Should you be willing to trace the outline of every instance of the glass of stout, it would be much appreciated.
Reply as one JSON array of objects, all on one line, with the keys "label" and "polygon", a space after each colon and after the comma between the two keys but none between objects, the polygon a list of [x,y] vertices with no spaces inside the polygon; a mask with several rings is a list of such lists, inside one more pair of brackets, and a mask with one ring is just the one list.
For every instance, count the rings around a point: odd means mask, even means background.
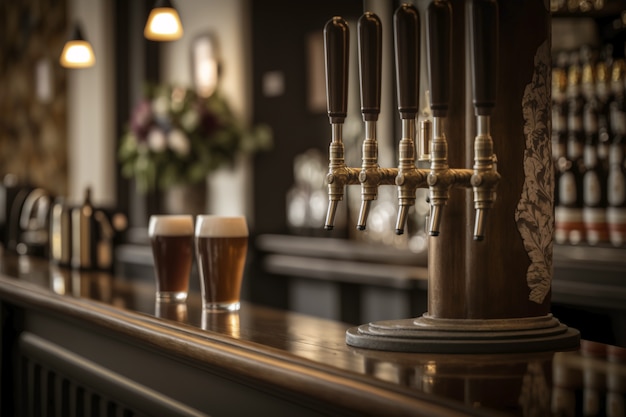
[{"label": "glass of stout", "polygon": [[155,266],[156,284],[156,302],[182,302],[187,299],[189,284],[189,280],[193,259],[193,236],[194,230],[193,215],[151,215],[149,225],[149,234]]},{"label": "glass of stout", "polygon": [[248,229],[245,217],[237,216],[199,215],[196,219],[195,237],[196,249],[196,257],[199,269],[202,300],[203,309],[211,311],[237,311],[240,307],[240,293],[248,247]]}]

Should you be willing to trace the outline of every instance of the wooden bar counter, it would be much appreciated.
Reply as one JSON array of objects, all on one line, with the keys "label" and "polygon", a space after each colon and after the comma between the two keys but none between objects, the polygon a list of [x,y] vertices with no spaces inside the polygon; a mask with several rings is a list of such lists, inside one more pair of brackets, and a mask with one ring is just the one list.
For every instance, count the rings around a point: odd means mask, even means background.
[{"label": "wooden bar counter", "polygon": [[102,272],[76,271],[55,266],[43,259],[5,254],[0,257],[0,301],[2,308],[2,365],[0,416],[128,416],[132,415],[295,416],[338,415],[416,416],[507,415],[526,416],[581,415],[579,410],[587,410],[587,415],[624,415],[626,368],[623,348],[583,342],[581,352],[549,352],[528,354],[478,355],[409,354],[353,349],[345,344],[345,331],[351,325],[284,311],[274,310],[244,302],[239,313],[202,313],[198,294],[193,291],[185,304],[154,304],[154,286]]}]

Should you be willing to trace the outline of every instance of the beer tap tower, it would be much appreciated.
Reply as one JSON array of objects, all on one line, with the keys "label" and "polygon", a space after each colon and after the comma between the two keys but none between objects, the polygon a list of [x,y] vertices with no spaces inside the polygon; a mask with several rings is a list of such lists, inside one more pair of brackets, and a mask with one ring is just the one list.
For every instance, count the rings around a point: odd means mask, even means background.
[{"label": "beer tap tower", "polygon": [[[562,324],[549,313],[552,251],[551,222],[553,226],[552,175],[549,131],[537,127],[537,118],[546,122],[550,114],[549,88],[542,90],[541,78],[550,72],[549,36],[541,32],[523,48],[512,52],[499,48],[498,40],[510,30],[499,25],[500,16],[520,16],[528,13],[501,13],[496,0],[471,0],[464,11],[465,1],[434,0],[428,5],[426,16],[427,50],[432,119],[423,121],[417,135],[416,126],[419,105],[420,53],[420,17],[416,6],[404,4],[394,12],[394,38],[398,109],[402,123],[398,168],[382,168],[378,166],[376,123],[380,111],[382,23],[374,13],[367,12],[358,20],[359,68],[361,87],[361,110],[365,126],[361,168],[352,168],[345,165],[342,126],[347,114],[347,95],[349,26],[342,17],[333,17],[324,28],[326,58],[328,113],[332,129],[327,180],[329,203],[325,229],[332,229],[338,202],[342,200],[345,186],[361,184],[361,198],[357,229],[364,231],[370,206],[380,185],[396,185],[398,192],[397,234],[402,234],[418,188],[429,188],[429,274],[428,311],[422,317],[369,323],[347,330],[346,341],[351,346],[382,350],[417,352],[457,352],[462,353],[535,351],[576,347],[579,343],[579,332]],[[515,151],[505,151],[506,172],[502,175],[507,187],[496,200],[496,187],[500,180],[491,132],[492,114],[496,112],[497,81],[505,71],[513,71],[524,58],[527,70],[518,70],[529,78],[510,88],[519,93],[520,107],[503,106],[502,120],[493,119],[496,129]],[[464,79],[451,78],[452,69],[463,71],[464,44],[462,31],[453,32],[453,28],[464,26],[464,13],[467,17],[470,36],[469,49],[472,95],[476,136],[473,140],[463,130],[474,130],[472,123],[463,123],[467,106],[463,87]],[[450,111],[459,118],[450,141],[460,155],[473,142],[473,168],[450,168],[446,124]],[[519,3],[534,3],[530,13],[550,22],[542,1],[527,0]],[[464,209],[472,194],[474,224],[470,239],[466,229],[473,211]],[[416,168],[416,160],[429,161],[429,169]],[[523,124],[504,119],[511,110]],[[501,54],[509,54],[515,58],[502,64]],[[453,162],[463,166],[469,159],[455,157]],[[492,220],[492,237],[485,233],[486,225]],[[459,18],[453,20],[452,5]],[[419,154],[416,158],[416,134]],[[537,247],[533,241],[545,242]]]}]

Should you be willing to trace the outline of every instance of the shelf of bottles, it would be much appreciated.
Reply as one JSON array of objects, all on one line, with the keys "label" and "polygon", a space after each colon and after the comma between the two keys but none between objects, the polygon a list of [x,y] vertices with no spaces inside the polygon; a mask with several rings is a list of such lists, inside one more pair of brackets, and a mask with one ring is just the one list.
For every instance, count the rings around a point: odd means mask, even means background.
[{"label": "shelf of bottles", "polygon": [[626,61],[622,58],[613,58],[610,46],[599,53],[588,47],[583,47],[578,50],[559,53],[553,66],[552,81],[552,141],[555,172],[555,242],[559,244],[626,247],[626,162],[625,158],[626,128]]}]

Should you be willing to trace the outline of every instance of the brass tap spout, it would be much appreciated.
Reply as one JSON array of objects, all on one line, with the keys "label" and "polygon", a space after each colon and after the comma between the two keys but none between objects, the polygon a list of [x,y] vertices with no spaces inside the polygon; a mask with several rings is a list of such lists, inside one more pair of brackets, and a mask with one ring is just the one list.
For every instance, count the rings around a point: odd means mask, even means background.
[{"label": "brass tap spout", "polygon": [[326,182],[328,185],[329,202],[325,225],[325,230],[331,230],[333,229],[336,210],[339,202],[343,199],[345,185],[358,184],[358,170],[356,169],[347,167],[345,163],[344,152],[344,146],[342,138],[342,130],[343,124],[339,123],[332,123],[332,140],[329,146],[329,171],[326,178]]},{"label": "brass tap spout", "polygon": [[366,137],[363,143],[362,155],[362,169],[359,175],[359,180],[361,184],[361,205],[357,225],[357,230],[365,230],[367,217],[368,217],[371,201],[377,199],[377,192],[379,181],[379,176],[377,171],[378,165],[378,147],[376,137],[376,125],[374,121],[365,121],[365,125]]},{"label": "brass tap spout", "polygon": [[377,198],[377,193],[379,185],[386,185],[393,184],[397,173],[396,169],[381,168],[378,164],[378,146],[376,136],[375,122],[370,120],[365,121],[366,138],[363,143],[362,164],[362,168],[358,175],[358,180],[361,184],[361,203],[357,225],[358,230],[365,230],[371,202]]},{"label": "brass tap spout", "polygon": [[413,137],[415,136],[415,119],[402,119],[402,138],[399,144],[399,161],[398,174],[395,181],[398,188],[398,212],[395,231],[398,235],[403,235],[409,209],[415,204],[416,196],[416,190],[421,187],[425,186],[427,173],[423,170],[418,170],[415,165],[416,153]]},{"label": "brass tap spout", "polygon": [[474,141],[475,160],[471,180],[474,196],[474,207],[476,211],[474,230],[474,240],[481,241],[484,237],[484,218],[486,211],[493,206],[496,194],[495,190],[500,178],[496,168],[496,157],[493,153],[493,141],[491,137],[489,125],[490,117],[485,115],[479,115],[477,118],[477,135]]},{"label": "brass tap spout", "polygon": [[447,203],[451,186],[455,183],[455,172],[449,169],[447,157],[448,153],[448,146],[444,131],[444,121],[442,117],[433,117],[433,137],[431,142],[430,155],[430,172],[427,180],[429,188],[429,198],[431,209],[429,232],[430,236],[438,236],[441,218],[441,212],[443,208]]}]

